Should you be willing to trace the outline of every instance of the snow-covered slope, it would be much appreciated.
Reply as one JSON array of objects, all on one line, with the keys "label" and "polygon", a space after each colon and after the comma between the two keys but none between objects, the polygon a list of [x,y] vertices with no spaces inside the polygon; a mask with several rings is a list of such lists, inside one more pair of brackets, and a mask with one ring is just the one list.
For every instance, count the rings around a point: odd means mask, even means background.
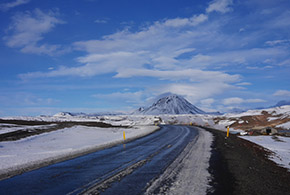
[{"label": "snow-covered slope", "polygon": [[271,127],[281,129],[289,129],[290,115],[290,108],[289,104],[284,106],[277,107],[265,109],[251,110],[249,110],[245,112],[237,114],[230,113],[220,116],[214,118],[215,124],[218,125],[225,126],[229,126],[236,129],[248,130],[251,129],[261,129],[267,127]]},{"label": "snow-covered slope", "polygon": [[136,112],[139,114],[150,115],[169,114],[205,114],[205,112],[196,107],[187,101],[187,100],[180,96],[176,95],[173,94],[166,97],[164,97],[160,99],[151,106],[147,108],[143,109],[140,109]]}]

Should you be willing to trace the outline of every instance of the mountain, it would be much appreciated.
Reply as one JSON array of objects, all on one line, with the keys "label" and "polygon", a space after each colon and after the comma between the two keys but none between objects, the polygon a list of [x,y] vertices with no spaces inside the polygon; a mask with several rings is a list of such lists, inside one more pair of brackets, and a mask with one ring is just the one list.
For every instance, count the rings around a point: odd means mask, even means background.
[{"label": "mountain", "polygon": [[290,101],[289,101],[284,100],[280,101],[275,105],[272,107],[278,107],[286,105],[290,105]]},{"label": "mountain", "polygon": [[120,115],[124,115],[124,113],[118,112],[99,112],[90,114],[82,113],[83,112],[79,113],[63,112],[59,112],[61,113],[58,113],[52,116],[57,117],[67,118],[70,117],[88,117],[105,116],[111,116]]},{"label": "mountain", "polygon": [[75,113],[65,112],[62,112],[58,113],[52,116],[57,117],[68,117],[79,116],[83,115],[82,116],[86,114],[82,113]]},{"label": "mountain", "polygon": [[240,113],[248,111],[247,110],[239,108],[234,108],[230,109],[227,113],[237,113],[235,114]]},{"label": "mountain", "polygon": [[288,100],[289,101],[285,100],[282,100],[280,101],[274,105],[267,107],[259,107],[255,109],[263,109],[274,108],[283,106],[288,105],[290,105],[290,101]]},{"label": "mountain", "polygon": [[173,94],[171,94],[158,100],[149,107],[147,108],[140,108],[136,111],[133,113],[136,114],[152,115],[165,114],[205,114],[205,112],[196,107],[187,101],[187,100],[180,96]]}]

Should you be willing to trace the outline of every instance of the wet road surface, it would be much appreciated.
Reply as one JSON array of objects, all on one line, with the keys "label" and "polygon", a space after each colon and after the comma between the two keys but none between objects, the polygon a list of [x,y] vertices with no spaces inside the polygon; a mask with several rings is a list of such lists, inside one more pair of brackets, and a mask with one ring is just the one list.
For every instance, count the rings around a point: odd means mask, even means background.
[{"label": "wet road surface", "polygon": [[81,194],[79,193],[94,194],[99,192],[102,194],[142,194],[146,189],[151,180],[159,176],[166,168],[178,155],[184,148],[199,132],[194,127],[180,126],[163,126],[160,130],[147,136],[122,145],[120,145],[70,160],[55,164],[1,181],[0,182],[0,194]]}]

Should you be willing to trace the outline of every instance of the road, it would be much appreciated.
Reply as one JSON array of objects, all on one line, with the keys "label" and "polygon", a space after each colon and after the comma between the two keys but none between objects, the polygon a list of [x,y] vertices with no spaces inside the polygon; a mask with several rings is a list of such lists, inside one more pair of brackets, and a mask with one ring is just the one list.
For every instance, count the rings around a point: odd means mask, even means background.
[{"label": "road", "polygon": [[120,145],[70,160],[52,165],[4,180],[0,182],[0,194],[75,194],[84,193],[88,194],[93,193],[102,192],[102,194],[141,194],[145,192],[149,182],[158,177],[174,160],[183,150],[190,141],[198,134],[198,130],[193,127],[179,126],[163,126],[159,131],[147,136],[122,145]]}]

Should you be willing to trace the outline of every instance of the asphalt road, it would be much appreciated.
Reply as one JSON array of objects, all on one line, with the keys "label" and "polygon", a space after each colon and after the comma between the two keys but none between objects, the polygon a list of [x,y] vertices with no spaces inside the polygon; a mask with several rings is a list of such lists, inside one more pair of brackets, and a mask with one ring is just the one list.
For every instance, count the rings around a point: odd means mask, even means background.
[{"label": "asphalt road", "polygon": [[52,165],[4,180],[0,182],[0,194],[77,194],[81,193],[90,194],[96,194],[101,192],[101,194],[142,194],[148,186],[148,183],[160,175],[183,150],[188,143],[194,139],[198,132],[194,127],[178,126],[163,126],[159,131],[147,136],[122,145],[120,145],[70,160]]}]

